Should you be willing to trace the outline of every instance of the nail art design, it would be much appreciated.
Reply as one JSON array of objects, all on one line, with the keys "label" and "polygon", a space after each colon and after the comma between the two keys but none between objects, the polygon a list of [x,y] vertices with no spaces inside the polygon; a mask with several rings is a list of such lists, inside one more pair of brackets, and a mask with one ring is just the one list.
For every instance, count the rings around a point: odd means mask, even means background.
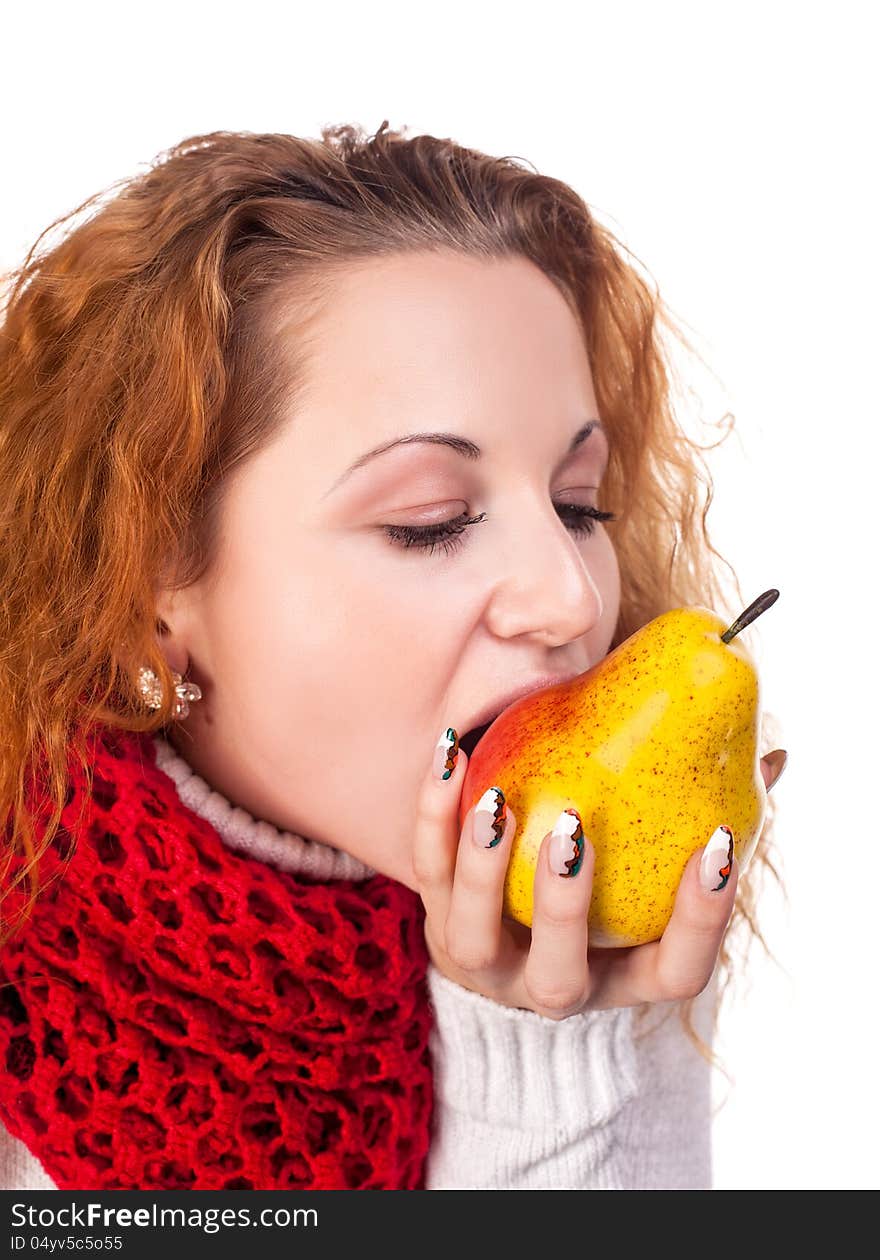
[{"label": "nail art design", "polygon": [[508,815],[504,792],[499,788],[494,786],[487,789],[476,805],[473,828],[473,838],[478,847],[487,848],[495,847],[503,838]]},{"label": "nail art design", "polygon": [[559,816],[552,830],[548,848],[550,864],[554,872],[565,877],[573,877],[580,871],[583,859],[585,839],[581,820],[577,810],[573,808],[566,808]]},{"label": "nail art design", "polygon": [[459,741],[457,731],[453,728],[446,728],[440,737],[435,747],[432,770],[435,777],[440,780],[448,780],[455,769],[459,752]]},{"label": "nail art design", "polygon": [[715,831],[704,849],[700,866],[700,881],[705,891],[720,891],[724,889],[731,873],[734,853],[734,838],[732,830],[727,826],[721,825]]}]

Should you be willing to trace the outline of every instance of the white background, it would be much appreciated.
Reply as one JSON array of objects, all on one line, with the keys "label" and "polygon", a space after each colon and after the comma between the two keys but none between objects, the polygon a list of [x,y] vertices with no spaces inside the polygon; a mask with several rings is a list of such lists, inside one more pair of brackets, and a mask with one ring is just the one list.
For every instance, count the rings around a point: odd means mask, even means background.
[{"label": "white background", "polygon": [[775,585],[781,599],[747,634],[761,671],[765,707],[778,716],[790,762],[780,783],[777,833],[790,905],[768,893],[759,920],[783,971],[754,950],[748,982],[725,1014],[721,1053],[735,1077],[732,1091],[718,1074],[715,1162],[717,1188],[869,1188],[879,1186],[876,921],[878,904],[877,741],[878,263],[876,8],[866,3],[540,3],[269,5],[241,4],[50,5],[3,15],[0,269],[14,266],[48,223],[112,182],[142,170],[159,152],[187,136],[218,129],[282,131],[314,136],[324,123],[352,121],[374,132],[382,122],[448,137],[492,153],[519,156],[571,184],[644,263],[718,377],[705,396],[707,423],[734,412],[735,434],[706,458],[716,486],[708,523],[713,543],[738,573],[746,600]]}]

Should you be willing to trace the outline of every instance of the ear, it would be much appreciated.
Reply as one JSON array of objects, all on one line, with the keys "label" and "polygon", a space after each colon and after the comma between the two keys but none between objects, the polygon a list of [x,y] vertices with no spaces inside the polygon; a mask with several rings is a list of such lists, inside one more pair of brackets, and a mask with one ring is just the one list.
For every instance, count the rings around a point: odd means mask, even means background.
[{"label": "ear", "polygon": [[157,635],[163,652],[170,668],[181,675],[186,673],[190,655],[188,646],[191,621],[192,592],[163,586],[156,590],[156,599]]}]

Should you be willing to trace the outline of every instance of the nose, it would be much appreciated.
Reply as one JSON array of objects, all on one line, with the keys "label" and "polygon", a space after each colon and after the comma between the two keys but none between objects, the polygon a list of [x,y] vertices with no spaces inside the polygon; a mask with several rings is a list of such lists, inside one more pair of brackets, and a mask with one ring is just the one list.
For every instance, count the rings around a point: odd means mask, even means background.
[{"label": "nose", "polygon": [[603,597],[590,570],[584,536],[573,534],[550,502],[531,498],[514,507],[510,516],[505,518],[493,557],[494,588],[487,617],[490,630],[501,638],[530,635],[547,647],[565,644],[587,633],[599,622],[603,611]]}]

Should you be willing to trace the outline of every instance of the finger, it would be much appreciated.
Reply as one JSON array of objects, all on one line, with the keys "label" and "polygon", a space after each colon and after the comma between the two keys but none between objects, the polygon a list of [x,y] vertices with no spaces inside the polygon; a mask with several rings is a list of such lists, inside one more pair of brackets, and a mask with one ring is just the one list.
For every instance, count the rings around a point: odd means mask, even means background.
[{"label": "finger", "polygon": [[446,949],[452,961],[464,969],[474,971],[488,968],[497,962],[501,951],[503,893],[510,848],[517,823],[500,787],[492,787],[487,790],[466,816],[459,845],[446,924]]},{"label": "finger", "polygon": [[543,839],[535,870],[531,945],[523,973],[523,983],[540,1013],[559,1020],[583,1007],[589,993],[588,946],[588,917],[592,888],[595,856],[592,844],[584,834],[579,812],[573,807],[562,811],[553,828]]},{"label": "finger", "polygon": [[417,889],[424,903],[427,915],[440,924],[445,924],[453,880],[460,831],[457,819],[460,797],[468,760],[466,753],[459,747],[457,730],[446,727],[439,736],[417,800],[415,827],[411,860]]},{"label": "finger", "polygon": [[769,792],[779,780],[787,763],[787,750],[777,749],[761,757],[761,769],[765,784],[765,789]]},{"label": "finger", "polygon": [[722,826],[715,830],[704,848],[691,855],[680,881],[671,918],[660,940],[633,949],[618,970],[617,980],[627,993],[627,1002],[657,1002],[694,997],[705,988],[712,976],[721,942],[733,909],[739,868],[733,852],[732,833],[728,827]]},{"label": "finger", "polygon": [[653,962],[653,978],[646,976],[638,987],[648,990],[643,1000],[655,1001],[678,1000],[693,997],[702,992],[711,979],[722,940],[733,909],[738,877],[738,866],[734,853],[734,837],[730,828],[723,824],[715,830],[704,848],[691,855],[678,887],[672,915],[655,951],[634,951],[634,959],[641,956],[648,965]]}]

